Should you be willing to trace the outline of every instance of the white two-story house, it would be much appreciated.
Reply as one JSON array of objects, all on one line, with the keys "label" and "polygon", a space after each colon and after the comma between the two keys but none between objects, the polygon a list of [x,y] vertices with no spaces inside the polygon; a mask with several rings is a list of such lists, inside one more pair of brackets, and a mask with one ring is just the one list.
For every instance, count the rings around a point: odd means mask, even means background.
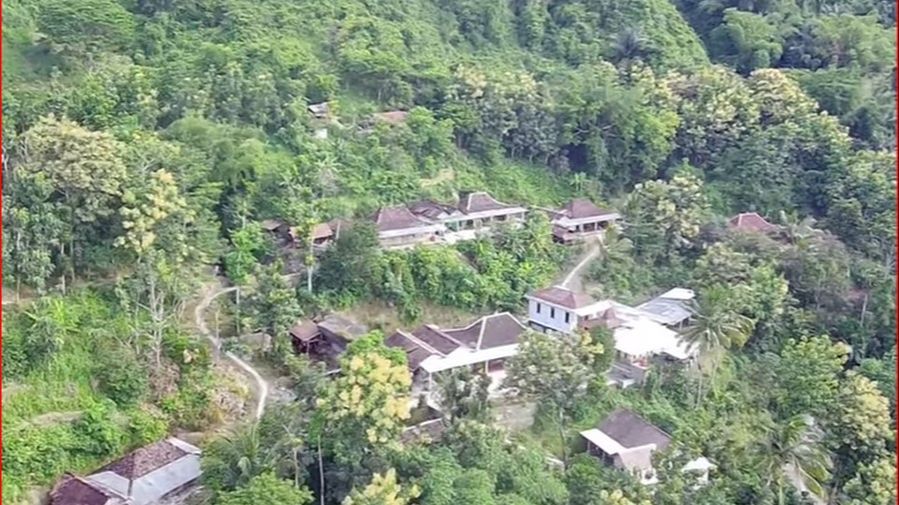
[{"label": "white two-story house", "polygon": [[603,311],[608,304],[604,302],[597,302],[585,294],[577,293],[561,287],[551,287],[534,292],[527,296],[529,307],[529,321],[531,326],[540,331],[556,331],[564,333],[575,333],[578,329],[583,327],[587,321]]}]

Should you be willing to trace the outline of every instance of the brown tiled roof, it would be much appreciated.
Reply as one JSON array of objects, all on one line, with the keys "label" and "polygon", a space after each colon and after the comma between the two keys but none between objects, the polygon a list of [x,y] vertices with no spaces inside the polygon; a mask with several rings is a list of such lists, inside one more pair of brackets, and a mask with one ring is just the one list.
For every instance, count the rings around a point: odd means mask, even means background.
[{"label": "brown tiled roof", "polygon": [[382,121],[394,125],[403,123],[407,118],[409,113],[406,111],[390,111],[373,114],[373,118],[377,120]]},{"label": "brown tiled roof", "polygon": [[331,237],[334,235],[334,231],[329,223],[319,223],[313,228],[312,235],[314,240]]},{"label": "brown tiled roof", "polygon": [[385,345],[394,348],[401,349],[406,353],[407,359],[407,365],[410,371],[415,371],[419,367],[422,361],[433,355],[440,354],[437,350],[429,347],[427,344],[422,342],[415,337],[401,331],[397,331],[385,340]]},{"label": "brown tiled roof", "polygon": [[151,445],[139,448],[102,468],[97,472],[110,471],[130,480],[134,480],[153,471],[188,455],[185,451],[166,441],[161,441]]},{"label": "brown tiled roof", "polygon": [[443,332],[435,326],[431,325],[425,325],[418,328],[412,332],[413,336],[432,347],[442,354],[448,354],[461,346],[460,342]]},{"label": "brown tiled roof", "polygon": [[664,450],[671,442],[671,437],[666,433],[630,410],[624,409],[617,409],[601,423],[598,429],[625,448],[632,448],[655,443],[657,450]]},{"label": "brown tiled roof", "polygon": [[559,287],[552,287],[540,290],[530,295],[531,297],[545,301],[549,303],[572,309],[577,309],[592,304],[593,300],[585,294],[580,293],[576,293],[567,289]]},{"label": "brown tiled roof", "polygon": [[335,314],[329,314],[323,320],[318,323],[318,329],[327,337],[339,341],[341,340],[350,342],[363,335],[368,332],[368,328],[364,325],[342,316]]},{"label": "brown tiled roof", "polygon": [[99,486],[88,482],[74,475],[67,474],[61,481],[56,484],[49,494],[51,505],[109,505],[123,503],[119,497],[110,491],[104,489]]},{"label": "brown tiled roof", "polygon": [[302,342],[308,342],[321,334],[317,324],[309,320],[305,321],[298,321],[289,331],[290,336]]},{"label": "brown tiled roof", "polygon": [[420,216],[430,219],[438,219],[442,213],[451,214],[454,210],[452,207],[429,200],[422,200],[408,205],[409,210],[414,214]]},{"label": "brown tiled roof", "polygon": [[378,211],[375,216],[375,221],[378,231],[387,231],[401,229],[420,227],[430,224],[415,216],[406,206],[397,206],[393,207],[383,208]]},{"label": "brown tiled roof", "polygon": [[444,330],[444,333],[473,349],[479,350],[514,344],[526,330],[525,326],[509,313],[499,313],[480,318],[464,328]]},{"label": "brown tiled roof", "polygon": [[770,223],[757,213],[753,212],[741,213],[731,218],[727,223],[732,227],[744,231],[751,231],[764,233],[767,232],[777,230],[778,226]]},{"label": "brown tiled roof", "polygon": [[503,209],[513,207],[512,205],[506,204],[498,201],[486,192],[470,192],[461,194],[458,209],[465,213],[469,213]]},{"label": "brown tiled roof", "polygon": [[577,219],[607,215],[615,213],[613,211],[599,208],[589,200],[585,198],[577,198],[572,200],[562,209],[561,213],[570,219]]}]

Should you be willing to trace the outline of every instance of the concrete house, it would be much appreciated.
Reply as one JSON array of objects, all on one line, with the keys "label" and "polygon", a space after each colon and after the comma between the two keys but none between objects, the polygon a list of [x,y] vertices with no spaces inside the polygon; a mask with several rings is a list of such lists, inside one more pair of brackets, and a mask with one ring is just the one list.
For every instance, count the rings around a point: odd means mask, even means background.
[{"label": "concrete house", "polygon": [[374,217],[375,224],[380,245],[385,248],[399,248],[410,247],[421,244],[438,242],[446,231],[446,226],[417,216],[404,206],[381,208]]},{"label": "concrete house", "polygon": [[427,200],[414,203],[409,206],[410,211],[419,217],[440,223],[446,227],[447,231],[444,237],[445,241],[452,243],[463,240],[470,240],[476,238],[478,234],[489,232],[493,226],[500,224],[518,224],[523,223],[527,215],[528,209],[520,206],[500,202],[487,193],[479,191],[462,193],[458,202],[454,205],[447,205]]},{"label": "concrete house", "polygon": [[151,505],[186,490],[197,483],[201,475],[200,460],[200,449],[177,438],[170,438],[151,445],[140,448],[85,477],[68,474],[50,491],[50,505]]},{"label": "concrete house", "polygon": [[696,354],[695,350],[679,336],[677,332],[652,319],[644,311],[609,300],[597,301],[582,293],[577,293],[562,287],[551,287],[527,295],[529,325],[539,331],[572,334],[599,326],[606,327],[612,331],[615,343],[615,359],[609,374],[610,383],[625,387],[643,382],[653,362],[658,359],[680,362],[690,361]]},{"label": "concrete house", "polygon": [[558,242],[568,244],[594,236],[600,235],[607,227],[621,218],[620,214],[614,211],[600,208],[585,198],[578,198],[571,201],[561,209],[549,212],[550,217],[553,228],[553,238]]},{"label": "concrete house", "polygon": [[[587,452],[601,460],[605,464],[632,474],[644,485],[650,485],[658,482],[657,472],[653,464],[653,454],[665,450],[671,445],[672,437],[630,410],[618,409],[612,413],[597,427],[580,433],[587,444]],[[708,471],[714,466],[705,458],[697,458],[686,465],[682,470],[686,472],[695,472],[699,474],[698,481],[705,482],[708,478]]]},{"label": "concrete house", "polygon": [[564,333],[574,333],[583,326],[586,321],[597,314],[604,307],[585,294],[574,292],[562,287],[550,287],[527,295],[529,320],[530,325],[540,331],[556,331]]},{"label": "concrete house", "polygon": [[480,318],[468,325],[460,328],[442,329],[434,325],[426,324],[410,332],[398,330],[385,341],[387,346],[401,349],[406,353],[408,366],[418,387],[425,392],[433,391],[434,376],[444,371],[466,367],[483,370],[492,380],[491,387],[495,390],[500,384],[505,376],[505,360],[517,354],[520,337],[527,331],[526,327],[509,313],[497,313]]}]

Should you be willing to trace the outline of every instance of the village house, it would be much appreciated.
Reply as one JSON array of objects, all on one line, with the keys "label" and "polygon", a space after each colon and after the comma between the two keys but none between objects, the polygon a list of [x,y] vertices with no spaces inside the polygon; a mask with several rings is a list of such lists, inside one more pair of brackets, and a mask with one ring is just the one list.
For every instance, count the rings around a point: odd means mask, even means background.
[{"label": "village house", "polygon": [[[657,452],[665,451],[672,444],[672,437],[630,410],[624,409],[616,409],[598,427],[580,432],[582,438],[586,440],[588,453],[598,458],[605,464],[632,474],[644,485],[650,485],[658,482],[657,472],[653,463],[653,455]],[[689,462],[681,471],[695,473],[699,483],[707,482],[709,470],[714,467],[706,458],[701,457]]]},{"label": "village house", "polygon": [[50,505],[150,505],[185,491],[197,483],[201,475],[200,460],[200,449],[177,438],[171,438],[140,448],[115,461],[86,477],[67,474],[50,492]]},{"label": "village house", "polygon": [[419,244],[434,243],[439,241],[447,229],[443,224],[433,222],[417,216],[404,206],[381,208],[376,214],[374,220],[380,245],[385,248],[401,248],[414,246]]},{"label": "village house", "polygon": [[595,301],[589,296],[557,286],[537,291],[527,296],[529,324],[539,331],[572,334],[599,326],[606,327],[612,331],[615,344],[615,359],[609,374],[609,383],[623,387],[643,383],[654,361],[661,360],[680,362],[688,362],[696,355],[695,350],[681,338],[677,332],[652,319],[649,315],[638,309],[609,300]]},{"label": "village house", "polygon": [[401,349],[406,353],[408,366],[418,389],[429,392],[434,390],[434,376],[445,371],[465,367],[484,371],[491,379],[491,390],[495,391],[500,385],[505,376],[505,360],[517,354],[519,339],[528,329],[510,313],[498,313],[483,317],[462,328],[442,329],[434,325],[426,324],[410,332],[398,330],[384,342],[390,347]]},{"label": "village house", "polygon": [[746,213],[741,213],[734,216],[728,220],[728,228],[742,232],[767,233],[771,233],[779,230],[780,227],[769,222],[756,212],[750,212]]},{"label": "village house", "polygon": [[562,287],[549,287],[527,295],[529,319],[530,325],[540,331],[557,331],[563,333],[574,333],[581,327],[586,320],[595,316],[604,306],[583,293],[577,293]]},{"label": "village house", "polygon": [[324,362],[330,371],[338,368],[339,357],[346,349],[349,343],[368,333],[367,327],[352,320],[335,314],[330,314],[319,321],[307,320],[301,320],[288,330],[295,353],[308,355],[313,361]]},{"label": "village house", "polygon": [[319,102],[321,103],[308,104],[307,109],[310,113],[315,119],[330,119],[331,110],[328,102]]},{"label": "village house", "polygon": [[327,127],[332,121],[332,112],[330,104],[327,102],[322,102],[308,105],[307,109],[313,118],[313,124],[314,130],[313,137],[318,140],[323,140],[328,138],[328,131]]},{"label": "village house", "polygon": [[[340,231],[344,225],[343,221],[337,219],[317,224],[311,230],[311,237],[313,250],[318,251],[322,251],[332,244],[339,237]],[[293,244],[301,247],[305,246],[299,242],[302,240],[301,233],[298,227],[291,227],[289,232]]]},{"label": "village house", "polygon": [[683,288],[674,288],[636,307],[653,321],[672,328],[682,328],[688,324],[693,315],[693,310],[690,305],[696,294],[692,290]]},{"label": "village house", "polygon": [[265,219],[260,222],[261,229],[272,238],[278,246],[283,247],[291,244],[293,240],[291,233],[291,228],[283,220],[277,219]]},{"label": "village house", "polygon": [[613,223],[620,219],[620,214],[613,211],[599,208],[589,200],[585,198],[578,198],[571,201],[561,209],[549,212],[550,219],[553,226],[553,238],[558,242],[567,244],[599,235]]},{"label": "village house", "polygon": [[452,243],[463,240],[470,240],[476,238],[479,233],[485,233],[491,231],[492,227],[498,224],[518,224],[523,223],[527,215],[528,209],[520,206],[500,202],[484,191],[462,193],[457,203],[451,206],[427,200],[416,202],[409,205],[410,211],[415,215],[434,222],[438,222],[446,227],[445,241]]}]

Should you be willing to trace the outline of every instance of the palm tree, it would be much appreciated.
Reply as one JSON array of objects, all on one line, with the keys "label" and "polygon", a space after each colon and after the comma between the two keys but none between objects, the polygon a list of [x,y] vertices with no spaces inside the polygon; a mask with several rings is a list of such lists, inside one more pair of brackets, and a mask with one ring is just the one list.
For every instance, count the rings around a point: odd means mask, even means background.
[{"label": "palm tree", "polygon": [[612,48],[612,60],[616,62],[638,59],[643,60],[655,53],[648,40],[640,30],[632,28],[626,28],[617,34],[615,41]]},{"label": "palm tree", "polygon": [[785,239],[791,244],[799,246],[803,246],[807,245],[810,239],[820,237],[825,233],[819,229],[815,228],[816,220],[812,217],[808,216],[800,219],[795,213],[787,213],[783,211],[780,214],[780,220],[783,226],[781,232]]},{"label": "palm tree", "polygon": [[587,176],[582,172],[577,172],[572,174],[570,182],[571,187],[573,191],[577,194],[582,194],[587,182]]},{"label": "palm tree", "polygon": [[801,490],[802,486],[816,496],[823,498],[825,494],[823,484],[830,476],[831,460],[822,443],[823,433],[810,415],[797,415],[787,420],[785,424],[771,426],[767,435],[758,447],[758,452],[761,474],[767,477],[766,487],[777,489],[778,505],[784,504],[784,490],[788,482]]},{"label": "palm tree", "polygon": [[[733,306],[733,291],[723,286],[714,286],[703,291],[699,297],[693,308],[694,320],[692,324],[683,334],[684,339],[694,348],[698,349],[701,361],[703,355],[707,355],[710,366],[709,373],[710,378],[714,376],[719,358],[713,355],[719,350],[734,347],[743,347],[754,327],[755,321],[739,313]],[[702,400],[702,374],[700,370],[699,385],[697,393],[697,406]]]},{"label": "palm tree", "polygon": [[261,474],[275,469],[279,463],[277,454],[264,444],[260,436],[257,423],[253,423],[239,429],[227,436],[215,440],[206,451],[202,460],[204,480],[210,487],[221,490],[231,490],[248,483],[252,478]]}]

